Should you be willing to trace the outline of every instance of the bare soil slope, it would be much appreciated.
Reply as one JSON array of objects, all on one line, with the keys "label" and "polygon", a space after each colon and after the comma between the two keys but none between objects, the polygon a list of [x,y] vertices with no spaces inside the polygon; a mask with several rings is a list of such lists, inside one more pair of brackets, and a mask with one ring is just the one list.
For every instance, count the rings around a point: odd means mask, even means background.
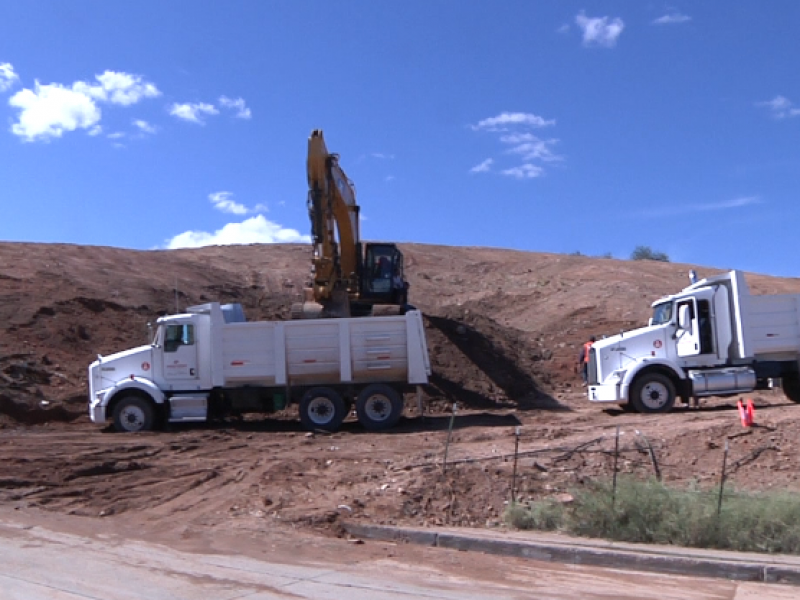
[{"label": "bare soil slope", "polygon": [[[127,519],[178,521],[195,526],[278,523],[334,525],[343,516],[387,523],[496,525],[511,493],[513,433],[521,425],[517,498],[557,494],[610,472],[611,434],[622,425],[625,471],[645,473],[653,469],[637,430],[651,441],[666,479],[711,484],[717,479],[725,439],[730,440],[733,483],[746,488],[798,487],[798,429],[800,409],[775,392],[754,396],[760,429],[742,430],[731,400],[707,402],[701,410],[678,410],[666,416],[627,415],[587,405],[573,369],[575,353],[587,335],[611,334],[646,323],[651,301],[685,287],[690,266],[646,261],[636,262],[478,248],[404,244],[412,303],[424,311],[434,374],[425,399],[429,412],[423,423],[412,406],[396,431],[382,434],[366,433],[353,421],[332,437],[303,433],[291,411],[264,419],[174,429],[125,437],[91,424],[86,416],[86,368],[98,353],[106,354],[145,342],[147,321],[175,310],[176,300],[180,307],[214,300],[242,302],[249,319],[285,319],[308,274],[309,247],[294,245],[262,245],[145,252],[99,247],[0,243],[0,465],[0,500],[90,516],[126,515]],[[754,293],[800,293],[800,280],[747,275]],[[455,461],[444,473],[441,463],[453,401],[460,406],[447,460]],[[702,277],[715,270],[696,268]]]}]

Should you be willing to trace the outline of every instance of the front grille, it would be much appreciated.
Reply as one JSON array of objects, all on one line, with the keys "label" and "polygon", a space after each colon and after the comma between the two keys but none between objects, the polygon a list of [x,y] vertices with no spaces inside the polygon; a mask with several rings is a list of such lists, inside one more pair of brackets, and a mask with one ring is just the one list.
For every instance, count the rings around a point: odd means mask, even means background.
[{"label": "front grille", "polygon": [[590,348],[588,368],[587,372],[588,384],[593,385],[598,383],[597,368],[596,350],[594,348]]}]

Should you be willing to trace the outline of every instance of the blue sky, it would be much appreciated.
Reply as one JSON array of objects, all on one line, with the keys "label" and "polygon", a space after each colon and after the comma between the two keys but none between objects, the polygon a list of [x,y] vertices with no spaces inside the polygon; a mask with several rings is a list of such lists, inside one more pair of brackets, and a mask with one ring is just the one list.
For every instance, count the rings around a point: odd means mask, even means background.
[{"label": "blue sky", "polygon": [[306,210],[305,152],[309,133],[319,127],[357,189],[365,239],[627,257],[638,244],[668,253],[672,261],[800,277],[800,219],[796,198],[800,185],[800,3],[793,1],[622,2],[442,1],[151,1],[125,2],[30,0],[0,3],[0,154],[2,158],[0,240],[60,242],[152,249],[213,243],[303,241],[311,230]]}]

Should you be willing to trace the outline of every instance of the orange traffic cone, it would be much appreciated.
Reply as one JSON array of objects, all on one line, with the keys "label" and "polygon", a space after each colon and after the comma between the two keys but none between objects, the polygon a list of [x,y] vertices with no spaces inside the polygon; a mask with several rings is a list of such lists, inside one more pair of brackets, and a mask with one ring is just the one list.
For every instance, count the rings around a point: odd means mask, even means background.
[{"label": "orange traffic cone", "polygon": [[740,399],[737,403],[741,422],[743,427],[749,427],[754,424],[755,416],[755,409],[751,399],[748,399],[745,407]]},{"label": "orange traffic cone", "polygon": [[755,408],[752,399],[747,398],[747,402],[746,411],[748,418],[749,426],[753,426],[755,423]]}]

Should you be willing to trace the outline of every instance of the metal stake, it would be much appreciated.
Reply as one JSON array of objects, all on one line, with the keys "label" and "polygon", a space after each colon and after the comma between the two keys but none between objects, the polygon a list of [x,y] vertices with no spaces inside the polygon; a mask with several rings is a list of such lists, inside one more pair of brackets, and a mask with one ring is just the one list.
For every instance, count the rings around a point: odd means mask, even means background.
[{"label": "metal stake", "polygon": [[617,484],[618,459],[619,451],[619,443],[620,429],[619,424],[616,428],[615,446],[614,463],[613,475],[612,494],[612,509],[614,508],[615,504]]},{"label": "metal stake", "polygon": [[515,430],[515,443],[514,458],[512,476],[511,496],[512,500],[512,504],[516,502],[516,477],[517,473],[518,453],[520,432],[520,428],[518,425]]},{"label": "metal stake", "polygon": [[448,432],[445,449],[443,463],[443,473],[446,473],[447,465],[447,457],[451,436],[454,424],[454,420],[456,415],[457,409],[457,404],[455,401],[453,404],[453,410],[449,424]]},{"label": "metal stake", "polygon": [[648,438],[642,433],[636,430],[636,435],[641,436],[644,440],[648,448],[648,452],[653,466],[655,475],[658,481],[662,481],[662,478],[660,470],[653,447]]},{"label": "metal stake", "polygon": [[729,450],[729,440],[726,439],[723,457],[722,469],[720,481],[720,487],[718,500],[717,515],[719,518],[721,512],[723,497],[724,485],[726,477],[726,468],[727,458]]}]

